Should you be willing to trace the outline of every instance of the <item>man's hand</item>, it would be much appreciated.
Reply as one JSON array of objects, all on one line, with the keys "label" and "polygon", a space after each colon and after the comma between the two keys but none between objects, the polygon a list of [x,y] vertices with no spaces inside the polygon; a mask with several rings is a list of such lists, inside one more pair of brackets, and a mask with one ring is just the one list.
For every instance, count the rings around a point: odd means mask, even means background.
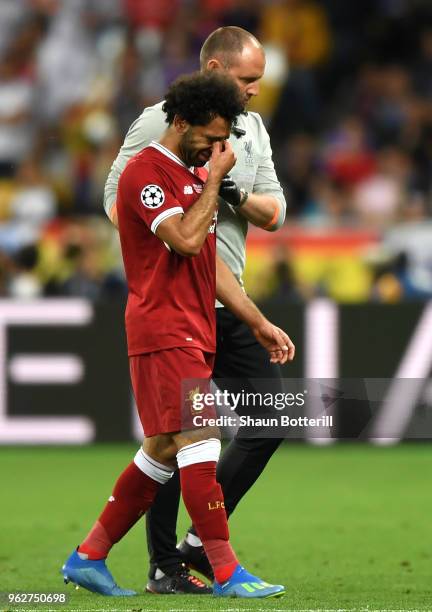
[{"label": "man's hand", "polygon": [[266,318],[264,321],[256,327],[251,328],[254,335],[257,340],[270,354],[270,361],[273,363],[283,364],[294,359],[295,351],[295,346],[287,334],[281,329],[271,323]]},{"label": "man's hand", "polygon": [[223,177],[232,169],[236,162],[236,157],[230,143],[227,141],[222,142],[217,142],[213,144],[212,154],[209,161],[209,177],[212,176],[218,181],[222,181]]},{"label": "man's hand", "polygon": [[293,360],[295,352],[294,344],[285,332],[271,323],[266,318],[243,290],[239,283],[226,263],[217,254],[216,259],[216,296],[222,303],[226,307],[236,316],[249,326],[256,339],[269,353],[271,362],[283,364],[289,361]]},{"label": "man's hand", "polygon": [[235,207],[239,207],[243,194],[240,189],[232,178],[228,175],[222,179],[219,191],[219,196],[225,200],[226,202]]}]

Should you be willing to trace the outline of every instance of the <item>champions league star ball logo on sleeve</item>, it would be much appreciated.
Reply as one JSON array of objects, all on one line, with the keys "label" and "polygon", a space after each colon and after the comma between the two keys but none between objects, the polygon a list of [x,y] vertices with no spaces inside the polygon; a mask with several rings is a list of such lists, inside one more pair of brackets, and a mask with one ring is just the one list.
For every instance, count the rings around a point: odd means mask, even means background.
[{"label": "champions league star ball logo on sleeve", "polygon": [[150,209],[156,209],[163,205],[165,199],[165,195],[163,190],[157,185],[149,184],[142,189],[141,194],[141,200],[144,205],[145,206]]}]

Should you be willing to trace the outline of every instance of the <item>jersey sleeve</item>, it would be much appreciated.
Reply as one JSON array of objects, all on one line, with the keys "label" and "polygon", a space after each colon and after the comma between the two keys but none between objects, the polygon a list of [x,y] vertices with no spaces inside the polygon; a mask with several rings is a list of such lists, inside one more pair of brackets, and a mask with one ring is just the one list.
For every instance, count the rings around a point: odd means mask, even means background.
[{"label": "jersey sleeve", "polygon": [[162,110],[162,102],[152,107],[146,108],[140,116],[133,122],[128,131],[123,144],[116,158],[113,163],[105,184],[104,193],[104,208],[108,217],[112,219],[116,201],[118,184],[120,176],[129,160],[146,146],[153,140],[158,140],[164,130],[168,126],[165,122],[165,115]]},{"label": "jersey sleeve", "polygon": [[162,173],[151,164],[136,162],[126,168],[119,181],[119,195],[124,206],[132,207],[133,211],[142,219],[154,234],[161,222],[172,216],[185,213],[178,199],[173,194]]}]

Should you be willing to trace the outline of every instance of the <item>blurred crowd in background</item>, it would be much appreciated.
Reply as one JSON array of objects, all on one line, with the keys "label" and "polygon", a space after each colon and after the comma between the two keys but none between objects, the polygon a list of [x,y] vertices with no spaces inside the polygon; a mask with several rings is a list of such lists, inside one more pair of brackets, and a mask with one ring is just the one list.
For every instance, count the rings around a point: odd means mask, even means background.
[{"label": "blurred crowd in background", "polygon": [[324,295],[345,302],[369,301],[388,302],[432,297],[432,3],[427,0],[188,0],[0,0],[0,296],[26,298],[63,295],[124,300],[126,293],[117,234],[105,217],[102,205],[105,179],[128,128],[145,107],[162,99],[168,84],[180,74],[198,69],[199,48],[210,32],[221,25],[238,25],[256,34],[267,52],[267,71],[252,109],[261,113],[271,137],[276,168],[288,201],[287,226],[275,235],[252,230],[248,244],[248,288],[255,297],[283,301],[301,301]]}]

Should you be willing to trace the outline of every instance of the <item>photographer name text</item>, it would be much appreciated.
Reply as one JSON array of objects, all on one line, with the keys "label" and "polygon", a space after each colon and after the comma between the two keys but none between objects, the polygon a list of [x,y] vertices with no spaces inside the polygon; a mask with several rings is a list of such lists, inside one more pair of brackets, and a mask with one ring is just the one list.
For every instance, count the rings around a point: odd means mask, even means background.
[{"label": "photographer name text", "polygon": [[201,415],[194,415],[193,420],[194,426],[199,427],[215,426],[220,427],[261,427],[326,427],[328,428],[333,426],[333,415],[328,415],[316,418],[303,417],[290,417],[287,415],[281,415],[276,418],[271,417],[267,418],[260,418],[247,415],[239,416],[229,416],[225,415],[214,418],[208,418]]}]

